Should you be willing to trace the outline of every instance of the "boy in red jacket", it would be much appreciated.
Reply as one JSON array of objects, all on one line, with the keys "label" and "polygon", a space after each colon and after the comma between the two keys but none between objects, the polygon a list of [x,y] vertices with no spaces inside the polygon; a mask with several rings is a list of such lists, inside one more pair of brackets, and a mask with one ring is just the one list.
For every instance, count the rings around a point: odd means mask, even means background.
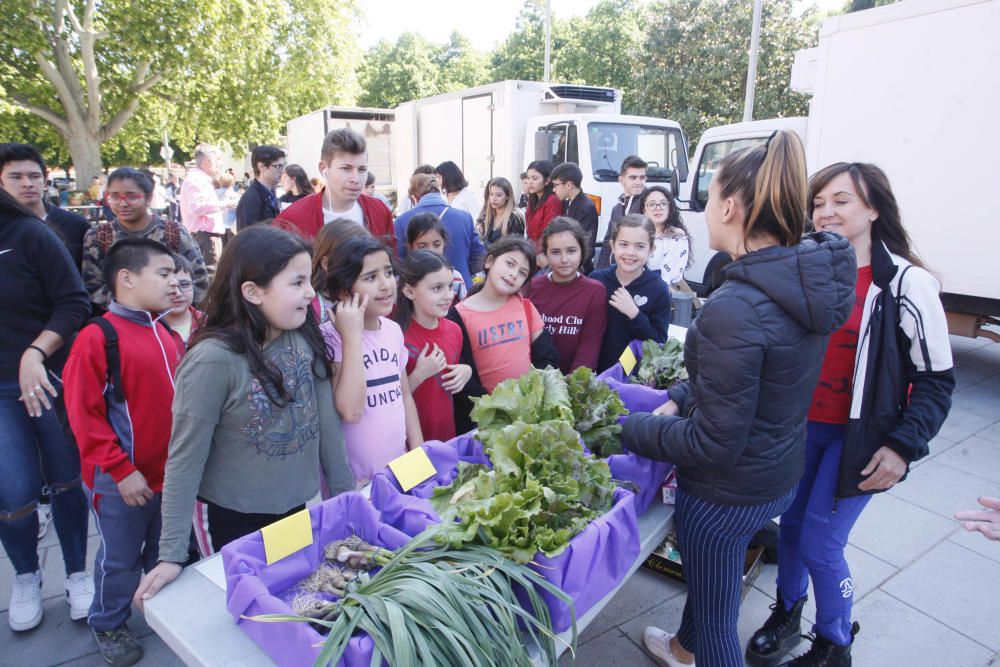
[{"label": "boy in red jacket", "polygon": [[169,249],[156,241],[141,238],[121,240],[110,249],[104,264],[104,276],[114,298],[104,318],[114,328],[111,337],[96,323],[83,328],[72,347],[64,371],[64,390],[69,421],[81,452],[83,479],[89,491],[101,541],[94,565],[95,596],[87,619],[103,656],[111,665],[132,665],[142,657],[142,647],[127,626],[132,597],[143,573],[157,564],[160,523],[160,500],[172,418],[173,376],[184,349],[182,341],[158,320],[168,311],[179,286]]},{"label": "boy in red jacket", "polygon": [[350,128],[342,128],[330,132],[323,141],[319,169],[325,182],[325,188],[320,192],[304,197],[281,212],[273,224],[281,228],[298,233],[308,239],[314,239],[324,224],[340,218],[351,220],[362,226],[394,253],[395,245],[392,215],[387,206],[379,199],[363,194],[368,172],[368,159],[366,142],[363,136]]}]

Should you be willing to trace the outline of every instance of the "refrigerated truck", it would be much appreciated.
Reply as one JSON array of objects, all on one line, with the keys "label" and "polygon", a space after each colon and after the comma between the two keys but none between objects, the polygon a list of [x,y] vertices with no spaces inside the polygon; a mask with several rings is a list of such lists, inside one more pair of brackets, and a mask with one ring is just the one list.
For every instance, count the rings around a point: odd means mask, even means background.
[{"label": "refrigerated truck", "polygon": [[826,19],[820,29],[818,47],[798,52],[792,74],[792,90],[812,95],[807,117],[756,121],[711,128],[700,138],[688,180],[675,183],[686,223],[694,239],[694,265],[686,273],[687,281],[703,294],[718,286],[727,257],[708,249],[704,213],[708,184],[719,161],[734,150],[765,142],[774,129],[794,129],[804,140],[810,174],[836,161],[874,162],[886,171],[901,209],[902,219],[920,257],[942,281],[942,297],[954,334],[997,336],[988,328],[1000,314],[1000,276],[996,260],[1000,244],[1000,208],[992,204],[992,194],[998,190],[1000,131],[997,113],[1000,103],[1000,0],[908,0],[898,3]]},{"label": "refrigerated truck", "polygon": [[674,121],[621,114],[621,91],[612,88],[519,81],[503,81],[403,103],[394,110],[395,170],[400,197],[405,196],[406,180],[416,166],[454,160],[478,195],[483,197],[489,179],[500,176],[510,179],[517,197],[521,192],[519,176],[532,160],[547,159],[556,164],[566,161],[578,163],[583,173],[582,190],[593,198],[600,214],[599,240],[603,235],[610,213],[621,191],[617,173],[624,158],[635,153],[650,163],[650,180],[668,183],[674,170],[683,179],[687,178],[687,144],[680,125]]},{"label": "refrigerated truck", "polygon": [[290,120],[287,124],[287,150],[286,163],[302,165],[310,179],[320,176],[319,164],[323,139],[329,132],[342,127],[352,128],[364,136],[367,144],[369,170],[376,175],[376,189],[386,195],[393,189],[395,174],[393,170],[393,132],[395,113],[391,109],[327,107]]}]

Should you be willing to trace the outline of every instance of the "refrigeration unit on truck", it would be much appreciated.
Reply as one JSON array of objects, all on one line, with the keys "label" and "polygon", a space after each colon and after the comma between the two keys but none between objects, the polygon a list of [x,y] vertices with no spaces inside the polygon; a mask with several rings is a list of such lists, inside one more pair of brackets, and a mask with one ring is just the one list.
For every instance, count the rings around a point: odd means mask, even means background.
[{"label": "refrigeration unit on truck", "polygon": [[500,175],[511,181],[517,196],[521,191],[519,176],[533,160],[546,159],[556,164],[566,161],[578,163],[583,173],[582,190],[592,197],[600,212],[599,240],[603,235],[611,210],[621,192],[617,173],[624,158],[636,153],[650,164],[649,181],[668,183],[674,171],[682,180],[687,178],[687,143],[679,125],[674,121],[621,114],[621,91],[611,88],[518,81],[504,81],[404,103],[395,109],[395,171],[400,198],[405,195],[409,174],[420,164],[436,165],[449,159],[459,165],[471,186],[482,196],[489,180]]},{"label": "refrigeration unit on truck", "polygon": [[388,109],[327,107],[293,119],[287,123],[287,150],[286,163],[301,165],[310,178],[320,176],[319,166],[321,149],[324,137],[331,131],[344,127],[352,128],[366,138],[369,170],[376,175],[376,189],[386,194],[390,192],[394,183],[393,162],[393,132],[395,113]]},{"label": "refrigeration unit on truck", "polygon": [[997,156],[1000,152],[1000,125],[995,116],[1000,100],[997,70],[1000,66],[1000,43],[995,37],[1000,27],[1000,0],[910,0],[824,20],[817,47],[797,53],[792,75],[792,89],[811,95],[808,117],[757,121],[712,128],[700,138],[688,179],[675,184],[686,224],[693,237],[694,264],[686,274],[687,282],[704,294],[722,281],[721,268],[729,258],[708,249],[704,215],[708,184],[719,161],[734,150],[763,143],[775,129],[792,129],[804,138],[809,173],[838,161],[873,162],[885,170],[898,200],[904,224],[921,259],[942,280],[942,299],[954,334],[997,336],[984,326],[1000,315],[1000,281],[996,259],[1000,243],[1000,217],[989,196],[997,190]]}]

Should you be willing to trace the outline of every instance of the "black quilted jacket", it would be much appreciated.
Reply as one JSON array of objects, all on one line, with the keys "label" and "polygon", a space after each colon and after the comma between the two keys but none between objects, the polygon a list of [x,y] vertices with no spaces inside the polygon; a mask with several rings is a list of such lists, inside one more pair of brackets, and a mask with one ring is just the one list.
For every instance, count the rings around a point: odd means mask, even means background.
[{"label": "black quilted jacket", "polygon": [[828,336],[845,322],[854,304],[855,256],[846,239],[829,233],[812,234],[795,247],[771,247],[741,256],[725,268],[726,282],[710,296],[686,336],[685,357],[690,379],[669,392],[680,408],[681,417],[662,417],[640,412],[627,417],[622,438],[627,449],[654,459],[670,461],[677,466],[679,486],[687,493],[711,502],[742,505],[765,502],[783,496],[797,483],[803,472],[807,411],[818,378]]}]

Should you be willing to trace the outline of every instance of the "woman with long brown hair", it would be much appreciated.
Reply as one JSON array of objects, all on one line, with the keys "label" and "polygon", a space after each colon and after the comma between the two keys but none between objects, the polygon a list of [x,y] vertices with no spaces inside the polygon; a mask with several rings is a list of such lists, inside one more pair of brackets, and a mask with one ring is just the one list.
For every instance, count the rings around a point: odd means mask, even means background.
[{"label": "woman with long brown hair", "polygon": [[477,227],[483,242],[488,245],[509,234],[523,236],[525,232],[525,220],[517,205],[511,183],[506,178],[498,177],[489,180],[484,196],[483,207],[477,220]]},{"label": "woman with long brown hair", "polygon": [[855,264],[848,242],[833,234],[820,233],[803,238],[808,189],[802,144],[793,132],[777,132],[766,144],[731,154],[721,163],[710,184],[706,218],[710,246],[733,257],[725,269],[727,281],[713,293],[686,334],[685,357],[690,380],[670,389],[670,400],[653,413],[630,414],[623,428],[623,444],[634,453],[674,463],[677,471],[676,530],[689,590],[681,624],[676,636],[651,626],[644,631],[645,648],[664,665],[697,664],[701,667],[742,667],[743,658],[737,633],[742,571],[748,542],[757,531],[791,504],[802,469],[806,441],[805,416],[829,334],[844,323],[853,302]]},{"label": "woman with long brown hair", "polygon": [[809,408],[805,469],[792,505],[782,514],[778,558],[777,599],[770,617],[749,641],[746,658],[751,665],[774,665],[799,639],[802,610],[810,577],[816,597],[815,638],[810,651],[787,664],[805,667],[813,665],[850,666],[852,641],[859,628],[851,620],[854,585],[844,552],[852,527],[874,494],[891,488],[905,477],[909,464],[927,455],[929,440],[936,435],[949,411],[954,380],[947,324],[939,296],[939,283],[914,254],[886,174],[874,164],[836,163],[821,170],[811,179],[808,211],[817,230],[843,235],[854,249],[858,266],[854,308],[845,325],[831,336]]}]

